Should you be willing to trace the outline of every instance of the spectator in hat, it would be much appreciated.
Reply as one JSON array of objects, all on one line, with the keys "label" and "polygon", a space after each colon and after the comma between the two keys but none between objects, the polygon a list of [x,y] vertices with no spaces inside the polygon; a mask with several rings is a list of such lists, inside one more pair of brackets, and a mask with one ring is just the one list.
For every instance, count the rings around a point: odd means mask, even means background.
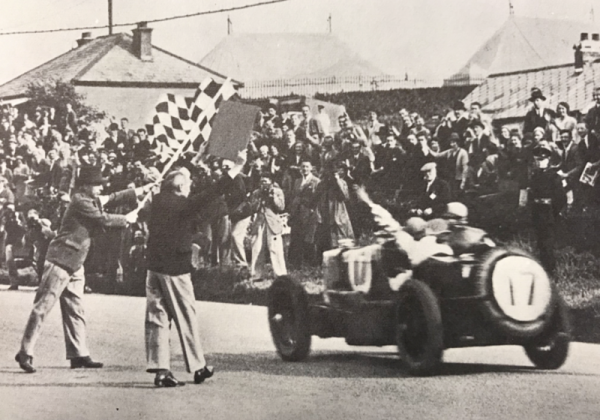
[{"label": "spectator in hat", "polygon": [[447,182],[441,179],[437,175],[437,166],[435,162],[429,162],[422,166],[420,170],[423,177],[423,181],[418,194],[416,206],[412,211],[414,215],[432,218],[440,215],[444,210],[446,205],[450,200],[450,188]]},{"label": "spectator in hat", "polygon": [[535,163],[529,186],[529,198],[533,228],[537,238],[537,242],[541,263],[548,272],[553,274],[556,267],[554,252],[556,229],[559,222],[559,216],[567,201],[561,178],[558,174],[556,169],[551,167],[550,160],[553,151],[543,143],[533,148],[534,163]]},{"label": "spectator in hat", "polygon": [[448,137],[451,132],[457,133],[464,141],[465,136],[465,132],[469,127],[471,122],[465,105],[462,101],[458,100],[454,102],[452,111],[444,118],[441,125],[445,128],[448,133]]},{"label": "spectator in hat", "polygon": [[21,368],[28,373],[34,373],[33,360],[34,348],[39,337],[44,320],[59,299],[61,304],[67,356],[72,368],[101,368],[104,364],[91,360],[87,344],[84,312],[82,302],[85,281],[83,264],[87,256],[90,247],[92,235],[103,227],[124,227],[129,223],[135,222],[137,218],[137,211],[126,215],[107,214],[102,211],[103,204],[118,203],[127,200],[135,200],[136,194],[142,194],[145,189],[125,191],[107,196],[100,196],[102,185],[105,181],[97,167],[82,168],[78,180],[78,192],[74,194],[68,207],[57,235],[50,244],[46,257],[46,262],[41,283],[35,298],[33,309],[29,317],[22,340],[20,349],[15,358]]},{"label": "spectator in hat", "polygon": [[545,129],[547,124],[547,120],[544,114],[545,110],[545,104],[546,98],[539,88],[532,88],[529,100],[533,105],[531,109],[526,114],[524,120],[523,133],[532,133],[536,127],[541,127]]}]

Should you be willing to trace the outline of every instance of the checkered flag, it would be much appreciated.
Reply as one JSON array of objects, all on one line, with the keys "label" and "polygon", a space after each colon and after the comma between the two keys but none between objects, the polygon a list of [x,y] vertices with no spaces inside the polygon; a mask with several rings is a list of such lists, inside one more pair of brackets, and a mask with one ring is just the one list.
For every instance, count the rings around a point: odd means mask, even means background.
[{"label": "checkered flag", "polygon": [[[180,153],[189,150],[199,150],[200,146],[209,139],[213,124],[221,102],[232,97],[237,92],[230,79],[226,80],[222,85],[217,83],[210,77],[202,81],[193,97],[187,97],[171,94],[165,94],[161,96],[152,116],[151,123],[146,125],[148,134],[155,142],[154,150],[163,163],[176,153]],[[181,146],[185,149],[180,151]]]},{"label": "checkered flag", "polygon": [[191,140],[191,146],[194,150],[198,150],[202,144],[208,141],[214,124],[214,120],[218,112],[221,103],[229,99],[237,92],[230,79],[227,79],[221,86],[209,77],[200,84],[189,109],[190,131],[189,136]]}]

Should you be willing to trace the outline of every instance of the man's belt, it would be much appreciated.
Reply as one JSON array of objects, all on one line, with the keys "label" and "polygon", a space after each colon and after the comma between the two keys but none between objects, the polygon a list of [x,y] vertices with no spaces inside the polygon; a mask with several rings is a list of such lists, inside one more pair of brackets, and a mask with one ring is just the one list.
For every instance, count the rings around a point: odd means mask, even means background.
[{"label": "man's belt", "polygon": [[533,199],[534,203],[539,204],[551,205],[552,203],[552,199],[550,198],[535,198],[537,199]]}]

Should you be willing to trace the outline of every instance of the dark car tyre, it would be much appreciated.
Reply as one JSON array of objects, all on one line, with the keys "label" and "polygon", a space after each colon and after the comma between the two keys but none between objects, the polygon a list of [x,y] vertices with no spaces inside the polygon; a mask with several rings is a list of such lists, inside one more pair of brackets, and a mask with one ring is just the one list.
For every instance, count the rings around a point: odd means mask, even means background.
[{"label": "dark car tyre", "polygon": [[554,370],[560,368],[565,362],[568,356],[571,337],[571,323],[568,308],[561,297],[559,296],[556,303],[556,309],[552,318],[546,330],[540,337],[533,342],[524,346],[525,352],[533,364],[540,369]]},{"label": "dark car tyre", "polygon": [[537,260],[525,251],[515,248],[498,247],[491,250],[483,256],[474,273],[475,288],[478,295],[487,297],[481,301],[481,310],[490,323],[502,333],[510,337],[527,338],[536,336],[542,332],[550,320],[555,306],[556,293],[546,272]]},{"label": "dark car tyre", "polygon": [[278,353],[284,361],[300,361],[305,359],[310,352],[311,340],[308,307],[308,297],[306,292],[299,282],[287,276],[283,276],[276,279],[269,290],[268,297],[268,315],[271,334]]},{"label": "dark car tyre", "polygon": [[441,364],[443,351],[443,328],[440,307],[437,298],[429,286],[420,280],[411,279],[405,282],[400,289],[397,296],[396,321],[397,332],[396,337],[399,354],[411,375],[422,376],[434,374]]}]

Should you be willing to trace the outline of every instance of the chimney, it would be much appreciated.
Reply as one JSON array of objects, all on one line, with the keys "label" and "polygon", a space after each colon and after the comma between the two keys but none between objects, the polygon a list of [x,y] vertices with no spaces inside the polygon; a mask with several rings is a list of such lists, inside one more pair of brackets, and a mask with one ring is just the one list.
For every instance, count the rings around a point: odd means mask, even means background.
[{"label": "chimney", "polygon": [[143,61],[152,61],[152,41],[151,43],[152,28],[147,27],[147,22],[140,22],[137,24],[137,28],[133,29],[133,51],[136,56]]},{"label": "chimney", "polygon": [[80,47],[87,44],[93,40],[91,32],[83,32],[80,39],[77,40],[78,47]]},{"label": "chimney", "polygon": [[575,73],[580,74],[584,71],[584,67],[596,61],[600,60],[600,34],[596,33],[592,33],[582,32],[580,38],[580,43],[574,46],[575,54]]}]

